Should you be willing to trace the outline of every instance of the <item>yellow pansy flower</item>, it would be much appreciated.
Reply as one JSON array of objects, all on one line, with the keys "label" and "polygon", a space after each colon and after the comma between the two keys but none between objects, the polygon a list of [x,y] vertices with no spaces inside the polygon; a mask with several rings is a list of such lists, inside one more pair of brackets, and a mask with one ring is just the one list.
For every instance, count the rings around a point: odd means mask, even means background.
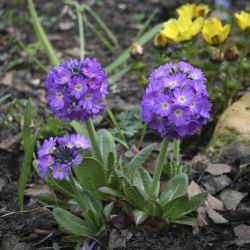
[{"label": "yellow pansy flower", "polygon": [[203,4],[200,4],[196,6],[194,10],[194,17],[200,17],[198,16],[205,17],[208,15],[208,14],[210,10],[210,9],[207,5]]},{"label": "yellow pansy flower", "polygon": [[200,16],[205,18],[210,10],[208,6],[204,4],[197,4],[199,5],[188,3],[186,4],[185,4],[176,9],[177,12],[179,16],[190,16],[191,18],[195,18]]},{"label": "yellow pansy flower", "polygon": [[199,17],[193,21],[192,20],[190,16],[181,16],[177,19],[170,19],[166,22],[164,24],[164,28],[160,32],[162,35],[176,42],[178,42],[190,40],[199,33],[202,27],[204,20],[202,17]]},{"label": "yellow pansy flower", "polygon": [[235,16],[236,20],[238,25],[242,31],[250,31],[250,14],[244,11],[241,11],[240,14],[236,13]]},{"label": "yellow pansy flower", "polygon": [[205,19],[204,25],[201,32],[202,32],[203,37],[206,42],[212,45],[217,45],[223,43],[227,38],[229,34],[231,27],[229,24],[223,26],[220,20],[216,18],[211,18],[206,20]]},{"label": "yellow pansy flower", "polygon": [[194,15],[194,10],[196,6],[197,5],[188,3],[186,4],[185,4],[176,9],[177,12],[179,16],[190,16],[192,19]]}]

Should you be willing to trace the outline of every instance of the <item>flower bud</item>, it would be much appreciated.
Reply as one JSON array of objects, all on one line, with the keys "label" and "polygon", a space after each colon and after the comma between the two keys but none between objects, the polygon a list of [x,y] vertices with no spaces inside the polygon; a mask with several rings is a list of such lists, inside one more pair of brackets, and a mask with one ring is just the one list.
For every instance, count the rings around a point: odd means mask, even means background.
[{"label": "flower bud", "polygon": [[231,46],[233,47],[228,47],[225,52],[225,58],[229,61],[236,61],[239,57],[239,52],[237,47],[235,46]]},{"label": "flower bud", "polygon": [[222,50],[218,49],[216,49],[216,51],[215,49],[210,57],[210,61],[216,64],[222,63],[224,60],[224,52]]},{"label": "flower bud", "polygon": [[168,38],[159,33],[155,35],[154,40],[154,46],[160,48],[164,48],[166,47],[168,42]]},{"label": "flower bud", "polygon": [[142,56],[143,54],[143,47],[141,45],[137,44],[133,44],[130,50],[131,56],[133,57]]}]

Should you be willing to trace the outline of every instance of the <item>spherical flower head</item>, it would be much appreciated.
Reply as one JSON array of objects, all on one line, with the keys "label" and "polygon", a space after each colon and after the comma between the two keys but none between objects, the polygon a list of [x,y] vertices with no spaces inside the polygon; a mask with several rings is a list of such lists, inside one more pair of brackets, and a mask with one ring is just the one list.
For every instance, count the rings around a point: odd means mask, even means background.
[{"label": "spherical flower head", "polygon": [[48,174],[50,169],[52,170],[52,177],[56,179],[60,180],[64,179],[68,177],[70,173],[70,168],[79,166],[84,160],[81,155],[81,151],[87,149],[92,148],[89,142],[84,136],[77,134],[71,135],[64,135],[63,137],[59,137],[46,139],[39,149],[38,152],[38,159],[41,178],[45,178]]},{"label": "spherical flower head", "polygon": [[215,45],[223,44],[229,35],[231,27],[230,24],[227,24],[223,26],[220,20],[216,18],[205,19],[204,25],[201,32],[204,39],[208,44]]},{"label": "spherical flower head", "polygon": [[179,16],[178,20],[173,18],[164,23],[164,28],[159,33],[171,40],[178,42],[186,41],[190,40],[197,35],[200,31],[205,20],[201,17],[199,17],[194,20],[192,20],[191,16],[187,15],[188,16]]},{"label": "spherical flower head", "polygon": [[177,63],[168,63],[154,70],[149,77],[149,83],[142,101],[142,117],[150,128],[157,130],[163,138],[182,138],[188,135],[192,135],[201,129],[203,124],[204,126],[210,117],[210,112],[212,106],[208,99],[208,94],[206,88],[206,78],[202,70],[193,66],[186,62],[181,62]]},{"label": "spherical flower head", "polygon": [[86,120],[102,112],[105,108],[105,105],[102,100],[107,96],[108,90],[108,79],[106,74],[100,63],[95,59],[87,58],[81,61],[71,59],[64,62],[50,72],[47,78],[45,85],[48,91],[48,98],[49,104],[53,111],[60,119],[68,121],[77,120]]},{"label": "spherical flower head", "polygon": [[237,23],[239,27],[242,31],[246,31],[250,32],[250,13],[243,11],[241,11],[240,14],[236,13],[235,13],[234,17],[235,16]]}]

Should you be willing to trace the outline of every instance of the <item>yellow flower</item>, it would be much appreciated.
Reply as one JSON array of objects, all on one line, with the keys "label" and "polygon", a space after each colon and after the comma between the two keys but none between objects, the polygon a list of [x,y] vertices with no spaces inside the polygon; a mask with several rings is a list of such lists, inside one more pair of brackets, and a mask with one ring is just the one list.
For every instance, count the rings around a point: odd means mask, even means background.
[{"label": "yellow flower", "polygon": [[176,9],[177,12],[179,16],[188,16],[192,18],[195,18],[200,16],[205,18],[210,10],[208,6],[204,4],[197,4],[199,5],[193,4],[188,3],[186,4],[185,4]]},{"label": "yellow flower", "polygon": [[192,19],[194,15],[194,10],[196,6],[197,5],[188,3],[186,4],[185,4],[176,9],[177,12],[179,16],[190,16]]},{"label": "yellow flower", "polygon": [[208,15],[208,14],[210,10],[210,9],[207,5],[203,4],[200,4],[196,6],[194,10],[194,17],[200,17],[198,16],[205,17]]},{"label": "yellow flower", "polygon": [[155,35],[154,40],[154,46],[157,47],[162,48],[166,47],[166,46],[168,42],[168,38],[159,33]]},{"label": "yellow flower", "polygon": [[229,34],[231,27],[229,24],[222,26],[222,24],[220,20],[216,18],[212,18],[205,20],[204,25],[201,32],[202,32],[203,37],[206,42],[212,45],[217,45],[223,43],[227,38]]},{"label": "yellow flower", "polygon": [[192,20],[190,16],[181,16],[177,19],[170,19],[166,22],[164,24],[164,28],[160,32],[162,35],[176,42],[178,42],[190,40],[199,33],[202,27],[204,20],[202,17],[199,17],[193,21]]},{"label": "yellow flower", "polygon": [[236,20],[238,25],[242,31],[250,31],[250,14],[244,11],[241,11],[240,14],[236,13],[235,16]]}]

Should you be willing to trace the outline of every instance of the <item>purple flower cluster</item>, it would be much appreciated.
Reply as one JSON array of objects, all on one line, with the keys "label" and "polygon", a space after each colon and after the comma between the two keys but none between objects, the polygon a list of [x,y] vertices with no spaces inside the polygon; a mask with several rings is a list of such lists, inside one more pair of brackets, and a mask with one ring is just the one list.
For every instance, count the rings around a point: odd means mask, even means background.
[{"label": "purple flower cluster", "polygon": [[54,137],[56,138],[51,137],[44,141],[43,145],[39,148],[38,153],[39,166],[41,177],[44,178],[48,173],[50,168],[52,170],[52,174],[53,178],[61,180],[69,176],[70,168],[76,166],[80,165],[84,160],[80,154],[81,150],[90,148],[91,146],[88,140],[84,136],[77,134],[71,135],[65,135],[62,137]]},{"label": "purple flower cluster", "polygon": [[100,63],[95,59],[87,58],[84,60],[80,61],[73,59],[68,60],[52,70],[48,76],[45,85],[48,91],[48,100],[51,107],[55,114],[61,119],[71,121],[75,119],[80,120],[86,120],[103,111],[106,105],[102,103],[108,92],[108,78]]},{"label": "purple flower cluster", "polygon": [[192,135],[201,129],[202,125],[206,123],[209,118],[212,105],[208,99],[208,94],[206,88],[206,78],[203,72],[198,68],[196,68],[186,62],[181,62],[177,63],[168,63],[155,69],[149,77],[149,83],[142,101],[142,117],[148,124],[150,128],[158,130],[162,137],[175,138],[182,138],[188,135]]}]

